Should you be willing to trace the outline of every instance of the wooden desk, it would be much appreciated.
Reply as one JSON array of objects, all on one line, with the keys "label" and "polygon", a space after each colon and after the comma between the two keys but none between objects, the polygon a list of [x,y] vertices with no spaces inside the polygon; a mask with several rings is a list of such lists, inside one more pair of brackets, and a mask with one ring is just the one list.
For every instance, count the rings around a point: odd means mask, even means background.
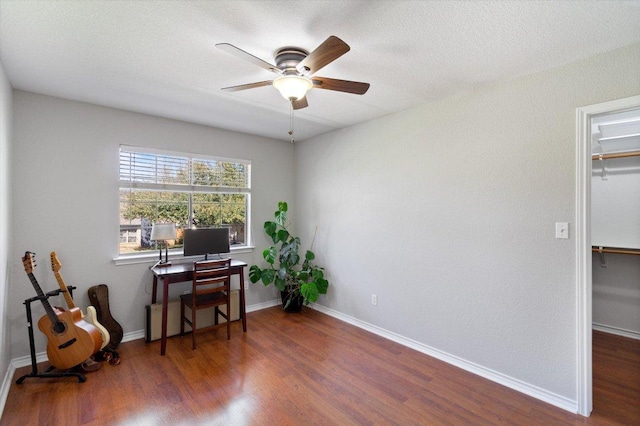
[{"label": "wooden desk", "polygon": [[[166,350],[167,328],[168,292],[169,284],[188,281],[191,281],[193,276],[193,261],[188,263],[172,264],[169,266],[156,266],[150,269],[153,274],[152,304],[156,304],[157,296],[158,279],[162,282],[162,322],[161,345],[161,355],[165,355]],[[243,332],[246,332],[246,316],[245,301],[244,278],[244,269],[248,264],[238,260],[231,259],[231,275],[239,275],[240,281],[240,317],[242,321]]]}]

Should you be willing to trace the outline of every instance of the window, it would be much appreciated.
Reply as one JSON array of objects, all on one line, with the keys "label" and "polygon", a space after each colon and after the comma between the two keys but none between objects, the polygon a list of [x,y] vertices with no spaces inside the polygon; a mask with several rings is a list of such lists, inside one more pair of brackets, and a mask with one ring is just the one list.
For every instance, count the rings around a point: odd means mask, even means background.
[{"label": "window", "polygon": [[176,241],[168,241],[169,249],[182,247],[182,229],[189,227],[229,227],[231,247],[246,246],[248,242],[250,193],[250,161],[221,158],[124,146],[120,146],[120,195],[119,254],[125,254],[156,250],[156,241],[150,241],[152,223],[175,223],[178,229]]}]

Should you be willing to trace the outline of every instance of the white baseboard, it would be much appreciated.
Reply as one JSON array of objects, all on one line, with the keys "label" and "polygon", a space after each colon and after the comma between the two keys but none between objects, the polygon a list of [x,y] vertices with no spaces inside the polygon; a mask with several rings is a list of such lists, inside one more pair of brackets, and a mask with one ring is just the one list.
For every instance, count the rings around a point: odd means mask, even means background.
[{"label": "white baseboard", "polygon": [[624,337],[640,340],[640,332],[624,329],[612,326],[602,324],[594,323],[592,325],[593,330],[599,331]]},{"label": "white baseboard", "polygon": [[10,363],[4,378],[3,377],[2,385],[0,389],[0,417],[2,416],[8,395],[9,391],[15,370],[12,366],[12,361]]},{"label": "white baseboard", "polygon": [[578,413],[577,401],[561,396],[538,387],[471,362],[407,338],[397,334],[338,312],[317,304],[311,304],[312,308],[340,320],[373,333],[420,352],[497,383],[555,406],[573,413]]},{"label": "white baseboard", "polygon": [[275,306],[280,305],[281,303],[279,299],[274,299],[274,300],[252,305],[246,307],[246,312],[248,313],[265,309]]}]

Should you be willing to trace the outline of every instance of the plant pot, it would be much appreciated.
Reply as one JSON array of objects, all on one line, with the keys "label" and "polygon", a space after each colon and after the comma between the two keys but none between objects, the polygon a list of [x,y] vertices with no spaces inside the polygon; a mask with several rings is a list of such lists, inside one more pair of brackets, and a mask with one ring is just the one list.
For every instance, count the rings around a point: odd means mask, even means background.
[{"label": "plant pot", "polygon": [[281,295],[282,305],[285,312],[291,312],[289,313],[299,312],[302,308],[304,301],[303,297],[301,295],[293,296],[291,301],[288,306],[286,306],[290,293],[285,291],[281,291]]}]

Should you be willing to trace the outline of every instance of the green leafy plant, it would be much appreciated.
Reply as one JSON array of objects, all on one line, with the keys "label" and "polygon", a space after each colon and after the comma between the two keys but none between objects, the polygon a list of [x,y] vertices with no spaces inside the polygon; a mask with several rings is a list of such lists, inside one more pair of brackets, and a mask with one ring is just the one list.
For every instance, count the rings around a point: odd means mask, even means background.
[{"label": "green leafy plant", "polygon": [[306,305],[317,300],[320,294],[326,294],[329,284],[324,277],[324,268],[314,264],[315,254],[310,250],[306,251],[304,258],[300,257],[299,252],[301,245],[300,238],[291,235],[287,228],[287,216],[288,206],[286,202],[278,202],[278,209],[274,214],[274,221],[265,221],[264,226],[264,231],[273,240],[273,245],[263,251],[263,257],[268,265],[264,268],[252,264],[249,271],[249,277],[252,283],[260,281],[266,286],[273,284],[283,293],[283,302],[285,311],[296,300],[301,297]]}]

